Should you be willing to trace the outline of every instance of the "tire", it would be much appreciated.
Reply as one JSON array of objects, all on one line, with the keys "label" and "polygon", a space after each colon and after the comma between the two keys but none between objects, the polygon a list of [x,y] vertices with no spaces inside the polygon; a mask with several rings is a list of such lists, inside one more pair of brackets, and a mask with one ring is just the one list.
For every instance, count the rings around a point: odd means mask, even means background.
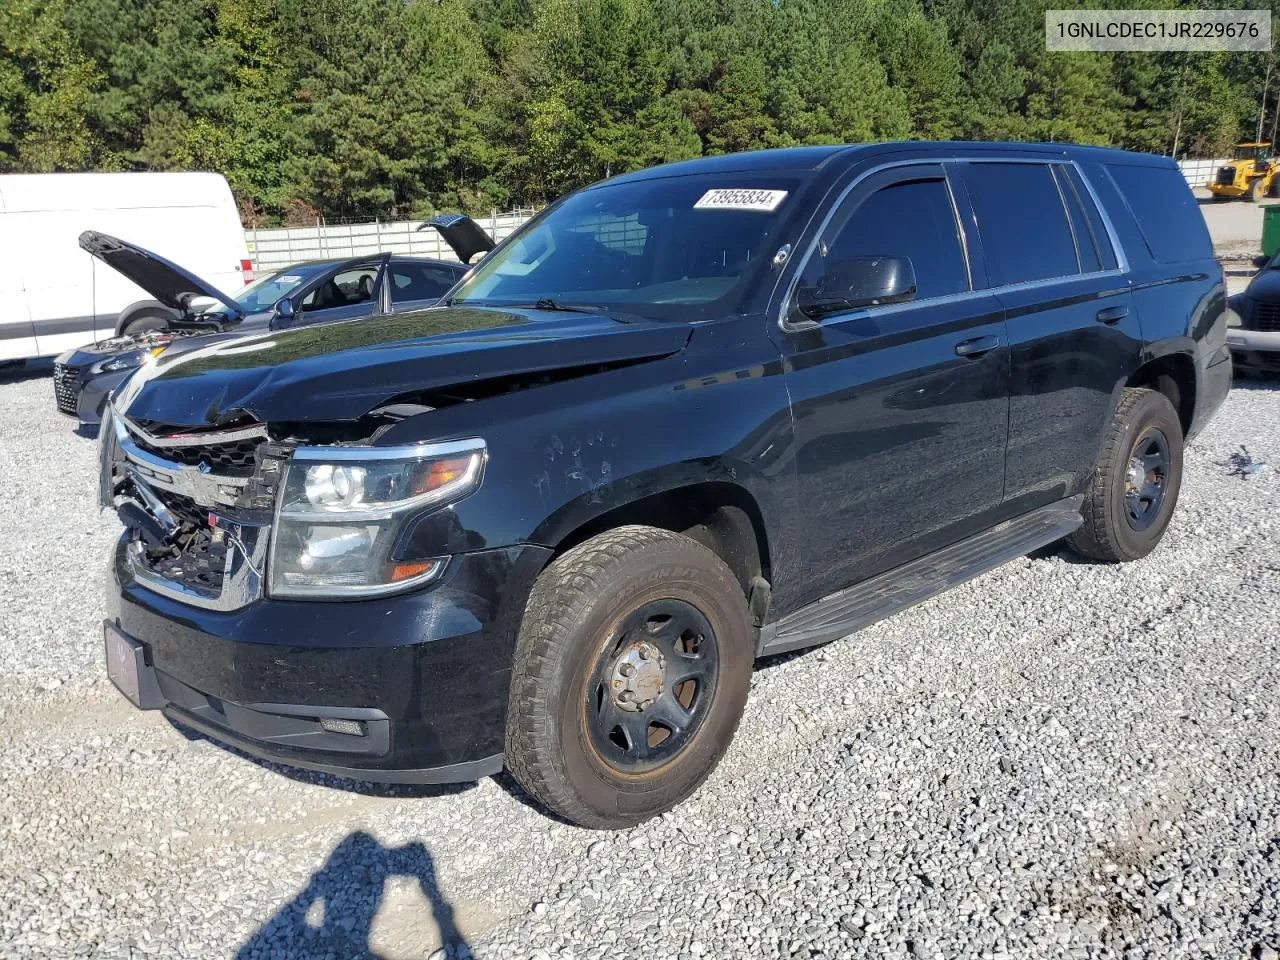
[{"label": "tire", "polygon": [[1263,178],[1260,178],[1253,181],[1249,186],[1247,195],[1249,200],[1255,203],[1261,202],[1265,195],[1265,186]]},{"label": "tire", "polygon": [[157,311],[142,310],[133,315],[122,327],[120,332],[121,336],[130,336],[149,331],[161,330],[168,326],[171,315]]},{"label": "tire", "polygon": [[[1179,417],[1171,402],[1160,391],[1128,387],[1122,394],[1098,462],[1087,483],[1082,511],[1085,523],[1066,539],[1071,548],[1085,557],[1107,562],[1122,562],[1140,559],[1152,551],[1162,538],[1176,506],[1183,470],[1183,436]],[[1144,465],[1152,468],[1139,471],[1134,456],[1145,456]],[[1158,501],[1147,494],[1158,490]]]},{"label": "tire", "polygon": [[[506,766],[523,787],[549,810],[579,825],[600,829],[629,827],[666,812],[692,794],[713,770],[734,736],[748,696],[755,640],[741,586],[724,562],[706,547],[682,535],[646,526],[626,526],[595,536],[556,559],[539,577],[528,600],[516,647],[506,726]],[[682,729],[655,724],[666,716],[681,717]],[[700,670],[691,688],[678,678]]]}]

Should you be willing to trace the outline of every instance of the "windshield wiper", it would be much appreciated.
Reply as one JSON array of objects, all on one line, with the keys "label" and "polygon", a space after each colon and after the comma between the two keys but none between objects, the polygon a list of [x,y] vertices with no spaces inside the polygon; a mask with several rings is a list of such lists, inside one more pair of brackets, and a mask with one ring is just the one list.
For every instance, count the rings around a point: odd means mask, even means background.
[{"label": "windshield wiper", "polygon": [[605,310],[601,307],[593,305],[561,303],[550,297],[545,297],[529,304],[512,304],[511,307],[519,309],[532,309],[544,311],[567,312],[599,314],[604,314]]},{"label": "windshield wiper", "polygon": [[[588,304],[564,303],[549,297],[544,297],[532,302],[513,302],[478,300],[472,304],[477,307],[494,310],[534,310],[552,312],[567,312],[602,316],[620,323],[630,323],[644,319],[636,314],[619,311],[605,306]],[[444,305],[449,306],[458,305],[467,306],[473,302],[463,299],[450,298]]]}]

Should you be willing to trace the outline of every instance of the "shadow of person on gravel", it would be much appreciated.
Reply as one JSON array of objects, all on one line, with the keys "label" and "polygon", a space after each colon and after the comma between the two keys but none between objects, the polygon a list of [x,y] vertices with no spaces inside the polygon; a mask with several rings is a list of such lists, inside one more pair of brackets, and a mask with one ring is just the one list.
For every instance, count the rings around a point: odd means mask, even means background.
[{"label": "shadow of person on gravel", "polygon": [[[445,899],[438,886],[433,859],[424,844],[416,842],[393,848],[384,847],[375,837],[361,830],[346,836],[302,890],[276,912],[236,953],[236,960],[268,960],[275,957],[379,960],[370,942],[370,933],[389,878],[406,877],[415,880],[431,907],[431,912],[449,960],[463,960],[472,956],[469,945],[456,926],[453,906]],[[435,945],[424,944],[424,957]]]}]

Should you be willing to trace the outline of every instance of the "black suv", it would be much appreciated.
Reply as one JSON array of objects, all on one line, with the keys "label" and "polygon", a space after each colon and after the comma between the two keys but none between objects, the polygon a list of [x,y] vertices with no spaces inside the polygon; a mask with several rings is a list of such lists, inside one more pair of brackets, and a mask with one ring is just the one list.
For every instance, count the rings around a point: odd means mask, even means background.
[{"label": "black suv", "polygon": [[1209,421],[1230,387],[1223,277],[1192,194],[1170,159],[1068,145],[900,144],[798,148],[700,159],[617,177],[561,199],[496,248],[436,308],[311,330],[274,331],[148,365],[114,397],[103,432],[101,498],[123,518],[106,637],[109,676],[133,702],[255,755],[368,780],[427,782],[474,779],[507,768],[540,801],[568,819],[598,828],[632,824],[668,809],[695,790],[727,747],[744,708],[755,658],[833,640],[1012,558],[1058,540],[1101,562],[1139,559],[1160,542],[1180,491],[1183,444]]}]

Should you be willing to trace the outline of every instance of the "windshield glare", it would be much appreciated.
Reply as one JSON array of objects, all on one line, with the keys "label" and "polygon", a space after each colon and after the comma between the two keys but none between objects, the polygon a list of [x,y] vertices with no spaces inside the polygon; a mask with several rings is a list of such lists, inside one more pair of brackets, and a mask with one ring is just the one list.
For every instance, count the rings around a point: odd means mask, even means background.
[{"label": "windshield glare", "polygon": [[698,308],[729,297],[758,263],[770,261],[776,251],[778,229],[796,185],[794,180],[718,174],[605,185],[573,195],[536,220],[502,248],[481,261],[457,289],[452,302],[496,306],[533,303],[546,297],[564,304],[586,304],[652,316],[669,316],[671,307]]}]

